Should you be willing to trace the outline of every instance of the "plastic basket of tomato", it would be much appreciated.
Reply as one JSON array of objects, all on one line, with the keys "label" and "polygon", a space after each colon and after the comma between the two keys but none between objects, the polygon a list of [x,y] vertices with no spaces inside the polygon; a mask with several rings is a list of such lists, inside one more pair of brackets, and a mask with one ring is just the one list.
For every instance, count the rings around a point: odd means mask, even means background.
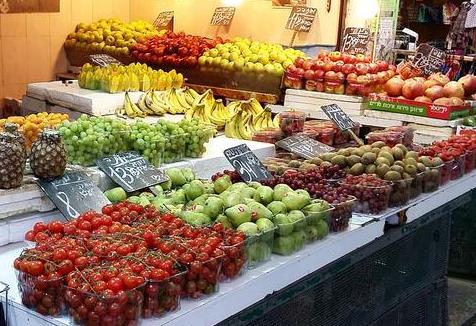
[{"label": "plastic basket of tomato", "polygon": [[65,289],[65,300],[68,311],[71,318],[76,324],[89,326],[98,325],[109,325],[113,326],[132,325],[138,325],[143,305],[143,301],[145,281],[143,277],[135,275],[132,272],[126,271],[112,265],[108,266],[95,267],[81,271],[70,273],[67,278],[67,285]]},{"label": "plastic basket of tomato", "polygon": [[219,248],[224,252],[223,263],[221,273],[220,281],[226,281],[231,280],[241,275],[246,265],[247,259],[247,243],[246,236],[242,233],[231,229],[223,230],[223,242]]}]

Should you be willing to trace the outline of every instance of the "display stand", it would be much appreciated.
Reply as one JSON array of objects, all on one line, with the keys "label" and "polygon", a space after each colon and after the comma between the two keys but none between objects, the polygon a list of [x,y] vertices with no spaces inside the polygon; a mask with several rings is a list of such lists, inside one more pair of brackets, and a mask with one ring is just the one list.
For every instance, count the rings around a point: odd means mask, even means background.
[{"label": "display stand", "polygon": [[[219,292],[212,296],[199,300],[184,300],[180,310],[158,319],[145,320],[141,325],[211,325],[223,322],[223,325],[247,325],[256,319],[275,320],[280,315],[267,314],[272,307],[276,308],[287,302],[296,298],[301,293],[321,284],[327,279],[340,283],[338,275],[346,275],[346,270],[351,269],[355,275],[367,275],[363,284],[363,279],[356,277],[349,280],[347,284],[352,284],[352,293],[349,287],[345,290],[354,295],[364,288],[367,292],[366,301],[359,303],[368,308],[366,318],[372,320],[381,312],[391,311],[397,307],[400,301],[411,295],[417,295],[433,282],[445,275],[449,241],[449,220],[441,219],[444,214],[465,203],[464,195],[476,187],[476,171],[443,187],[435,192],[422,195],[405,206],[374,217],[355,215],[348,230],[328,236],[325,240],[309,245],[293,255],[286,257],[273,255],[270,261],[230,282],[221,284]],[[21,305],[18,293],[12,289],[10,320],[19,325],[28,320],[35,320],[34,325],[68,325],[67,319],[53,319],[42,317]],[[390,234],[384,234],[385,221],[399,211],[406,211],[407,223]],[[25,244],[19,243],[0,247],[0,257],[9,267]],[[0,273],[0,279],[13,287],[16,282],[13,268],[5,268]],[[316,325],[325,325],[324,320],[336,320],[343,316],[336,314],[332,315],[314,315]],[[384,286],[381,291],[389,291],[390,297],[380,297],[374,286],[392,281],[393,287]],[[342,294],[338,292],[325,293],[325,288],[310,295],[329,296],[342,298]],[[341,314],[343,309],[356,320],[355,312],[347,306],[343,305],[328,309],[338,308]],[[419,258],[419,251],[413,247],[415,241],[422,241],[421,248],[425,248],[424,256]],[[251,311],[256,307],[264,307],[260,313],[253,313],[246,309],[252,306]],[[436,267],[417,267],[432,260]],[[373,269],[367,270],[358,268],[362,264]],[[401,280],[396,279],[398,273],[405,272]],[[326,308],[317,306],[310,313]],[[384,263],[382,271],[374,269]],[[438,239],[434,238],[435,232],[439,232]],[[378,257],[388,257],[380,262]],[[407,267],[396,267],[400,263]],[[435,245],[429,245],[429,241],[433,241]],[[368,277],[375,274],[375,279]],[[401,268],[409,268],[406,272]],[[438,257],[434,262],[432,257]],[[383,304],[377,300],[384,300]]]}]

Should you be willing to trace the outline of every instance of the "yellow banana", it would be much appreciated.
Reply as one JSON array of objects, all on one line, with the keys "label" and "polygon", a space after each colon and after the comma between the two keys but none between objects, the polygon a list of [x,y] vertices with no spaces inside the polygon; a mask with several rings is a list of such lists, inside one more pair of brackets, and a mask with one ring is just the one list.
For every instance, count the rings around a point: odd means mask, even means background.
[{"label": "yellow banana", "polygon": [[244,140],[251,140],[253,135],[252,131],[250,127],[251,123],[250,121],[251,115],[247,115],[243,118],[243,111],[242,113],[242,117],[239,122],[238,120],[237,122],[237,126],[240,137]]},{"label": "yellow banana", "polygon": [[277,113],[273,119],[273,125],[275,128],[279,128],[280,126],[280,119],[279,114],[278,115]]},{"label": "yellow banana", "polygon": [[255,98],[251,98],[249,101],[251,108],[255,115],[261,113],[263,111],[263,107],[261,105]]},{"label": "yellow banana", "polygon": [[165,109],[160,106],[156,100],[156,98],[155,91],[151,90],[146,93],[145,102],[148,108],[154,112],[154,114],[159,115],[163,115],[166,111]]},{"label": "yellow banana", "polygon": [[145,94],[142,94],[137,104],[137,107],[143,112],[147,115],[153,115],[154,113],[155,112],[148,108],[148,107],[145,100],[147,95],[147,93],[143,93]]},{"label": "yellow banana", "polygon": [[235,127],[235,120],[240,112],[238,110],[231,118],[231,119],[226,122],[225,127],[225,136],[229,138],[236,138],[239,136],[236,134]]},{"label": "yellow banana", "polygon": [[186,95],[184,90],[179,90],[175,91],[177,99],[182,108],[182,113],[184,113],[189,109],[191,108],[191,105],[190,105],[185,97],[185,95]]},{"label": "yellow banana", "polygon": [[218,99],[215,103],[210,115],[210,122],[216,126],[219,130],[225,126],[227,119],[223,117],[222,107],[224,108],[222,101],[222,100]]}]

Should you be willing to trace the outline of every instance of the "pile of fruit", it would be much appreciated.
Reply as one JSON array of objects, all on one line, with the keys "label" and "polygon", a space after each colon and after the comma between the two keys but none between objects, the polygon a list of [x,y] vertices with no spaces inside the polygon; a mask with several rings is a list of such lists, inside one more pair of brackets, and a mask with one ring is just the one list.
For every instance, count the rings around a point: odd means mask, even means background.
[{"label": "pile of fruit", "polygon": [[74,122],[65,122],[58,128],[63,137],[68,156],[69,163],[87,166],[95,164],[96,159],[109,155],[129,150],[136,150],[154,165],[159,165],[164,162],[168,163],[176,161],[186,157],[200,157],[205,151],[205,145],[213,135],[215,131],[194,120],[183,120],[177,123],[161,120],[154,124],[149,124],[142,121],[136,121],[129,125],[120,120],[104,117],[88,117],[84,115]]},{"label": "pile of fruit", "polygon": [[183,74],[178,74],[173,70],[169,72],[165,72],[161,70],[155,70],[144,64],[133,63],[127,66],[110,65],[106,67],[93,66],[90,64],[86,64],[82,67],[80,75],[78,77],[78,83],[81,88],[104,91],[110,93],[115,93],[133,91],[166,90],[172,88],[182,88],[184,81]]},{"label": "pile of fruit", "polygon": [[148,22],[142,21],[136,21],[129,23],[125,23],[117,19],[102,19],[96,22],[89,24],[81,23],[77,25],[74,32],[69,34],[64,44],[65,49],[78,49],[87,51],[91,53],[104,53],[115,56],[128,56],[131,48],[138,42],[148,37],[162,34],[165,32],[158,32],[153,25]]},{"label": "pile of fruit", "polygon": [[414,77],[405,79],[405,74],[398,74],[387,81],[384,86],[383,95],[422,102],[433,103],[438,105],[459,106],[464,105],[464,97],[469,97],[476,93],[476,77],[472,75],[463,76],[459,81],[451,81],[449,77],[441,73],[434,73],[427,78],[421,77]]},{"label": "pile of fruit", "polygon": [[385,83],[395,75],[396,67],[391,65],[384,61],[379,61],[375,63],[370,63],[370,57],[362,55],[352,55],[336,51],[328,53],[327,51],[321,51],[316,59],[306,59],[302,57],[296,59],[293,64],[287,67],[283,85],[288,88],[301,89],[323,92],[334,94],[360,95],[365,96],[382,88]]},{"label": "pile of fruit", "polygon": [[[214,177],[214,181],[207,181],[197,180],[191,169],[183,169],[173,168],[166,171],[171,181],[155,187],[156,197],[146,193],[137,196],[129,197],[128,201],[144,205],[151,204],[163,212],[171,212],[193,226],[205,226],[215,223],[220,223],[226,228],[235,229],[244,233],[254,239],[252,249],[248,248],[248,260],[252,263],[257,263],[268,259],[272,251],[281,254],[289,254],[301,248],[306,242],[321,239],[327,235],[328,231],[327,223],[331,206],[323,201],[312,201],[309,194],[304,190],[293,191],[289,186],[282,184],[276,184],[273,188],[256,183],[233,182],[228,174]],[[125,194],[122,189],[118,188],[112,193],[107,193],[109,199],[113,201],[125,199]],[[275,243],[273,246],[273,234],[276,227]],[[284,237],[287,239],[277,240]],[[286,243],[283,247],[281,242]]]},{"label": "pile of fruit", "polygon": [[[167,312],[178,309],[180,296],[197,298],[217,291],[220,281],[238,276],[246,263],[245,246],[246,235],[231,229],[225,230],[220,223],[212,227],[194,228],[186,224],[180,219],[168,213],[162,213],[150,206],[144,207],[128,202],[103,207],[102,212],[86,212],[77,219],[67,222],[54,221],[47,224],[39,222],[25,235],[26,240],[35,244],[24,251],[14,262],[22,301],[26,306],[44,315],[57,316],[69,314],[75,322],[84,325],[138,323],[140,318],[158,317]],[[134,224],[124,224],[118,220],[130,219],[132,215],[134,219]]]},{"label": "pile of fruit", "polygon": [[41,112],[41,113],[26,115],[28,116],[11,116],[5,119],[0,119],[0,129],[3,129],[5,123],[13,123],[19,125],[19,130],[23,135],[25,139],[27,149],[30,149],[32,145],[37,139],[40,133],[45,129],[53,129],[65,121],[67,121],[69,118],[67,114]]},{"label": "pile of fruit", "polygon": [[291,48],[285,49],[279,44],[264,42],[253,41],[249,39],[236,37],[233,41],[222,44],[218,44],[213,48],[203,53],[198,61],[201,67],[206,67],[219,68],[223,70],[261,73],[265,72],[274,75],[281,76],[286,68],[292,64],[296,58],[306,56],[303,52]]},{"label": "pile of fruit", "polygon": [[143,62],[149,64],[163,64],[177,67],[181,66],[186,67],[193,67],[197,65],[199,57],[206,51],[213,48],[218,44],[220,44],[224,41],[219,37],[214,39],[186,34],[183,32],[177,33],[167,32],[160,36],[155,36],[139,41],[132,49],[132,54],[139,62]]}]

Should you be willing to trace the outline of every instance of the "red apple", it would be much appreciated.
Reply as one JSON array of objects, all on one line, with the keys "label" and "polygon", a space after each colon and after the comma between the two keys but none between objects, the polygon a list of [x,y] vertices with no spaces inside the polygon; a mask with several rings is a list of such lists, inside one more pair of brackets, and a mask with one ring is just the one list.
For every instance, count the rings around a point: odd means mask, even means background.
[{"label": "red apple", "polygon": [[384,71],[388,70],[389,66],[388,62],[381,60],[380,60],[376,62],[378,66],[379,71]]},{"label": "red apple", "polygon": [[338,72],[342,71],[343,65],[344,67],[344,62],[342,61],[338,61],[335,63],[334,70],[334,71]]},{"label": "red apple", "polygon": [[324,78],[325,74],[324,70],[322,70],[318,69],[320,70],[315,70],[314,77],[315,80],[322,80]]},{"label": "red apple", "polygon": [[351,73],[347,75],[347,81],[351,83],[356,83],[357,81],[358,76],[357,75],[356,73]]},{"label": "red apple", "polygon": [[334,51],[329,54],[329,58],[332,59],[330,60],[336,62],[342,59],[342,55],[341,52],[337,51]]},{"label": "red apple", "polygon": [[418,97],[413,100],[420,102],[432,103],[432,100],[429,98],[425,96],[420,96]]},{"label": "red apple", "polygon": [[471,95],[476,93],[476,76],[468,74],[468,75],[465,76],[459,79],[458,83],[464,88],[465,92],[465,96],[470,97]]},{"label": "red apple", "polygon": [[304,79],[309,80],[313,80],[315,76],[315,71],[313,70],[309,69],[305,71],[304,75]]},{"label": "red apple", "polygon": [[299,58],[296,58],[294,63],[297,68],[302,68],[305,61],[303,58],[297,57]]},{"label": "red apple", "polygon": [[448,82],[449,84],[450,80],[449,77],[445,75],[440,72],[433,74],[428,77],[429,80],[433,80],[437,82],[439,86],[445,86]]},{"label": "red apple", "polygon": [[325,62],[321,60],[317,60],[316,62],[315,60],[315,63],[313,67],[314,70],[324,70]]},{"label": "red apple", "polygon": [[446,106],[452,105],[452,103],[453,103],[451,99],[446,97],[442,97],[444,98],[440,98],[434,101],[433,103],[437,105],[441,105]]},{"label": "red apple", "polygon": [[305,70],[310,70],[312,69],[314,65],[314,61],[311,59],[307,59],[303,62],[302,67]]},{"label": "red apple", "polygon": [[329,55],[329,52],[325,50],[321,50],[318,55],[318,59],[323,60],[327,59]]},{"label": "red apple", "polygon": [[324,68],[323,66],[325,72],[331,71],[334,70],[335,63],[330,61],[326,62],[325,61]]},{"label": "red apple", "polygon": [[460,98],[456,97],[451,97],[450,100],[452,101],[452,105],[456,106],[460,106],[464,105],[464,101]]},{"label": "red apple", "polygon": [[431,88],[431,87],[436,85],[440,86],[438,82],[434,80],[430,79],[429,79],[424,82],[424,86],[426,89]]},{"label": "red apple", "polygon": [[351,73],[355,72],[356,68],[354,67],[356,66],[350,63],[345,63],[347,64],[344,64],[341,70],[341,71],[347,75]]},{"label": "red apple", "polygon": [[366,58],[365,59],[365,55],[361,54],[357,54],[356,57],[356,62],[360,63],[364,63]]},{"label": "red apple", "polygon": [[360,62],[356,64],[356,71],[358,75],[364,75],[368,73],[369,71],[368,65]]},{"label": "red apple", "polygon": [[393,97],[397,97],[401,95],[404,82],[399,76],[395,76],[387,81],[384,86],[384,90],[388,93],[389,96]]},{"label": "red apple", "polygon": [[368,72],[374,74],[378,72],[378,68],[379,68],[377,64],[375,63],[370,63],[368,66]]}]

